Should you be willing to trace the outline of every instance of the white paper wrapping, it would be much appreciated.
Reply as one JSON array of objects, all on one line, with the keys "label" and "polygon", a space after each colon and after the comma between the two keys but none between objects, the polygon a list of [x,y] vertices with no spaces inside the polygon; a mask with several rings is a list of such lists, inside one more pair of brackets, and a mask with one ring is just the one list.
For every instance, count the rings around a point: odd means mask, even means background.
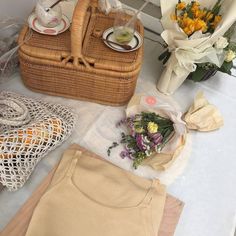
[{"label": "white paper wrapping", "polygon": [[109,14],[109,12],[110,12],[114,9],[121,8],[122,6],[121,2],[118,0],[100,0],[98,1],[99,5],[99,6],[102,12],[106,13],[104,14]]},{"label": "white paper wrapping", "polygon": [[[186,142],[181,152],[178,157],[174,159],[170,166],[165,171],[161,170],[155,170],[149,166],[145,165],[141,165],[136,169],[133,168],[133,161],[128,158],[123,159],[119,156],[124,147],[120,145],[116,148],[112,149],[110,157],[107,154],[107,150],[109,146],[111,146],[112,142],[120,140],[120,134],[124,131],[123,127],[116,127],[116,122],[118,122],[125,117],[125,113],[121,112],[119,108],[112,108],[108,107],[96,117],[96,123],[93,123],[89,128],[89,129],[80,141],[80,143],[83,147],[88,148],[108,161],[124,169],[132,172],[137,175],[150,179],[157,178],[165,185],[170,185],[183,171],[188,162],[189,156],[191,152],[191,135],[187,134],[186,138]],[[179,111],[178,105],[170,98],[164,98],[160,95],[154,97],[158,102],[161,100],[166,103],[170,104],[174,110]],[[148,99],[152,99],[153,96],[143,96]],[[151,104],[148,109],[150,110],[150,107],[154,107]],[[157,105],[153,104],[155,106]]]},{"label": "white paper wrapping", "polygon": [[[174,93],[177,88],[181,85],[190,73],[196,70],[196,66],[195,63],[211,62],[216,64],[217,66],[221,66],[222,62],[221,58],[218,57],[217,52],[214,48],[213,45],[219,37],[224,35],[229,28],[236,20],[236,0],[224,0],[222,6],[220,13],[222,14],[222,19],[215,31],[212,35],[195,33],[192,37],[188,38],[186,34],[180,29],[178,25],[171,20],[170,16],[174,11],[177,0],[161,0],[162,20],[161,20],[164,30],[161,36],[168,45],[168,50],[172,53],[171,56],[166,64],[162,74],[157,83],[157,89],[163,93],[169,95]],[[209,0],[207,1],[199,0],[202,7],[212,8],[216,2],[216,0]]]}]

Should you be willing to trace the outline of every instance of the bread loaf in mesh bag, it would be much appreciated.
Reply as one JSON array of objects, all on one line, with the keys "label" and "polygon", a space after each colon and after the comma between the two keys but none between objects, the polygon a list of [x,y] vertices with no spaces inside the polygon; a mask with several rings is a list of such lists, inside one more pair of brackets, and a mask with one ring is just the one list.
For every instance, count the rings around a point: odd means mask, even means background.
[{"label": "bread loaf in mesh bag", "polygon": [[[64,141],[71,133],[75,124],[75,116],[69,108],[56,104],[50,104],[42,101],[38,101],[24,96],[9,92],[0,92],[0,99],[12,99],[24,104],[28,111],[30,118],[28,123],[24,125],[14,126],[7,125],[6,123],[2,124],[0,122],[0,183],[8,188],[8,190],[13,191],[18,189],[23,186],[26,181],[29,177],[36,165],[46,154]],[[0,110],[1,118],[12,119],[17,119],[17,111],[4,105],[0,105]]]}]

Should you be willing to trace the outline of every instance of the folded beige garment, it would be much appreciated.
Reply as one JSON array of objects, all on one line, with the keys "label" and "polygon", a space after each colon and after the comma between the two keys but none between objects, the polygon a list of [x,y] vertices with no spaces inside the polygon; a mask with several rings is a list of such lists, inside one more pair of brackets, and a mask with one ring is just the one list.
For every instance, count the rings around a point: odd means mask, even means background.
[{"label": "folded beige garment", "polygon": [[159,228],[163,215],[166,196],[165,186],[160,184],[159,180],[151,180],[145,179],[128,172],[100,159],[91,158],[91,154],[88,150],[72,149],[68,149],[64,154],[47,192],[43,195],[34,211],[32,218],[27,231],[26,236],[71,236],[77,235],[86,236],[119,236],[123,235],[136,236],[154,236],[158,235]]},{"label": "folded beige garment", "polygon": [[190,107],[188,111],[183,118],[186,123],[187,127],[190,129],[201,131],[210,131],[215,130],[223,126],[223,118],[219,111],[214,105],[210,104],[209,103],[202,92],[198,92],[195,98],[193,103]]}]

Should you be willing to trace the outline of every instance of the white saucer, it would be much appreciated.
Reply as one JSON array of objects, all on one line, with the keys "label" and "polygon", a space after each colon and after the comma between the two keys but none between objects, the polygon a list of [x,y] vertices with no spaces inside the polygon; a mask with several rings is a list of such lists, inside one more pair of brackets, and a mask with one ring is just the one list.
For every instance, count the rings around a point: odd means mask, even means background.
[{"label": "white saucer", "polygon": [[[134,51],[141,47],[143,40],[140,34],[136,31],[135,31],[133,39],[127,44],[133,48],[129,50],[127,50],[119,46],[106,41],[103,42],[110,48],[116,51],[121,52],[129,52]],[[116,41],[113,34],[113,28],[108,28],[110,29],[105,30],[102,36],[103,38],[103,39],[111,41],[116,42]]]},{"label": "white saucer", "polygon": [[29,27],[36,31],[37,32],[43,34],[52,35],[56,35],[61,33],[67,30],[70,26],[70,22],[68,18],[64,15],[62,17],[61,23],[55,27],[51,28],[45,27],[41,25],[37,19],[37,17],[35,13],[33,13],[29,16],[28,21]]}]

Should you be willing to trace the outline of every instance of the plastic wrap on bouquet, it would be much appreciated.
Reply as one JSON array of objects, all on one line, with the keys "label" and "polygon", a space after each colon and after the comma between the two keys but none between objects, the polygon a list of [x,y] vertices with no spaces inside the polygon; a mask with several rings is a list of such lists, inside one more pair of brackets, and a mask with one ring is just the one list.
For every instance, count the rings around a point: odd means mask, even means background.
[{"label": "plastic wrap on bouquet", "polygon": [[[164,30],[161,36],[168,45],[168,49],[171,54],[170,58],[166,64],[163,72],[157,83],[157,89],[161,92],[168,95],[173,94],[177,88],[181,85],[190,73],[196,71],[196,64],[208,62],[213,63],[219,67],[222,65],[223,61],[221,57],[220,58],[217,51],[213,45],[218,39],[225,34],[225,33],[236,20],[236,1],[232,0],[223,0],[220,14],[222,15],[222,19],[212,35],[208,33],[203,34],[199,31],[195,32],[192,36],[188,37],[178,25],[177,23],[173,23],[170,16],[174,11],[177,1],[178,0],[161,0],[162,19],[162,23]],[[206,1],[200,0],[199,3],[204,7],[212,7],[218,1],[214,0],[210,0]],[[184,1],[187,3],[192,1]]]},{"label": "plastic wrap on bouquet", "polygon": [[142,163],[142,165],[146,165],[150,166],[156,170],[164,170],[171,166],[174,161],[180,154],[185,144],[187,136],[186,135],[186,126],[185,122],[181,119],[182,113],[171,104],[167,102],[164,98],[158,98],[158,102],[156,97],[141,95],[134,95],[128,105],[126,112],[127,118],[138,113],[145,112],[153,112],[164,117],[169,119],[173,122],[174,126],[174,135],[168,142],[164,147],[161,152],[162,153],[157,153],[146,159]]}]

